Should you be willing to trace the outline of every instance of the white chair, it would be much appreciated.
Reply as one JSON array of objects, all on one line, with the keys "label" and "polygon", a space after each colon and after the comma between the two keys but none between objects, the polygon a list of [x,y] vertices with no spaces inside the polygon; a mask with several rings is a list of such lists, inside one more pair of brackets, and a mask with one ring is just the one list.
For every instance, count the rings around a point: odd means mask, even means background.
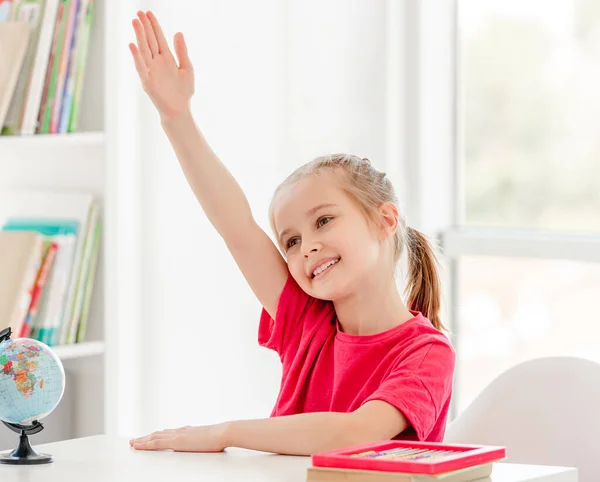
[{"label": "white chair", "polygon": [[580,482],[600,482],[600,364],[588,360],[571,357],[551,357],[527,361],[513,367],[494,379],[462,413],[448,425],[444,441],[450,443],[467,443],[506,446],[508,462],[517,463],[578,467]]}]

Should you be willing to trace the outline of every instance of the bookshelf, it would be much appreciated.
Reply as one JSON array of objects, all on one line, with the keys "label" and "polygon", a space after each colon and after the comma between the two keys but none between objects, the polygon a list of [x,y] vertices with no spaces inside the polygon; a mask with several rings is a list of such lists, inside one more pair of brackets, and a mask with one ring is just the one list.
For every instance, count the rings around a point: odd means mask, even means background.
[{"label": "bookshelf", "polygon": [[63,363],[68,360],[76,359],[86,357],[102,355],[104,351],[104,341],[93,341],[91,342],[84,342],[71,345],[67,345],[55,347],[54,351]]},{"label": "bookshelf", "polygon": [[[53,347],[64,365],[66,376],[65,394],[58,408],[43,421],[45,429],[31,440],[36,444],[104,433],[120,435],[131,434],[136,428],[137,383],[139,370],[138,342],[140,305],[139,292],[140,251],[139,230],[139,162],[137,158],[137,100],[139,96],[139,86],[127,47],[132,38],[130,19],[135,15],[138,3],[131,0],[96,0],[94,19],[90,41],[77,133],[22,136],[0,136],[0,188],[41,188],[92,192],[100,204],[102,235],[86,337],[83,343]],[[0,427],[0,451],[14,446],[14,435]]]}]

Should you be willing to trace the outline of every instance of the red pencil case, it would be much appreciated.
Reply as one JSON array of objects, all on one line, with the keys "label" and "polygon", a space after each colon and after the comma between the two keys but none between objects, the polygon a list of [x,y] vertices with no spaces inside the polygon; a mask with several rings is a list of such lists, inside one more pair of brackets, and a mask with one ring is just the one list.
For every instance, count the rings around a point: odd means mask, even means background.
[{"label": "red pencil case", "polygon": [[320,467],[395,472],[433,475],[453,471],[504,459],[506,455],[506,447],[475,445],[453,444],[426,442],[388,440],[374,443],[349,447],[332,451],[317,453],[312,455],[312,466]]}]

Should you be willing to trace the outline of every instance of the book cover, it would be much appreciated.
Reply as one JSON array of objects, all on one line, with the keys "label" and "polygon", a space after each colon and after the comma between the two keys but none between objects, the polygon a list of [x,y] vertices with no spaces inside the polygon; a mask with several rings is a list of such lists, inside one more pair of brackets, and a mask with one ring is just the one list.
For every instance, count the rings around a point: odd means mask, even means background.
[{"label": "book cover", "polygon": [[31,79],[38,43],[44,8],[45,0],[20,0],[13,5],[12,21],[22,21],[28,23],[30,27],[30,33],[27,51],[23,63],[12,99],[2,129],[2,135],[10,135],[19,133],[22,114]]},{"label": "book cover", "polygon": [[[58,328],[55,321],[52,329],[55,331],[61,328],[65,315],[68,311],[67,307],[71,307],[74,299],[76,274],[79,273],[83,252],[84,235],[88,230],[90,208],[95,199],[91,193],[67,190],[3,188],[0,192],[0,224],[5,219],[13,220],[12,226],[16,224],[16,220],[45,222],[49,224],[53,222],[58,225],[71,223],[77,234],[71,234],[70,241],[64,248],[60,246],[51,278],[53,280],[57,272],[64,272],[64,281],[67,285],[66,292],[62,288],[60,292],[64,298],[60,300],[60,306],[62,310],[60,317],[54,315],[54,321],[58,317]],[[69,267],[65,266],[61,271],[58,267],[63,265],[61,260],[66,259],[70,263]],[[52,302],[57,298],[53,297]],[[45,308],[41,307],[40,312]]]},{"label": "book cover", "polygon": [[40,110],[45,83],[46,74],[49,62],[51,62],[50,56],[55,25],[60,0],[45,0],[45,4],[42,17],[30,79],[17,129],[15,130],[14,134],[30,135],[35,133],[37,128],[38,115]]},{"label": "book cover", "polygon": [[35,338],[51,346],[56,332],[60,329],[66,308],[66,303],[68,290],[75,259],[75,251],[79,226],[79,222],[75,220],[64,220],[25,218],[10,218],[2,229],[6,231],[32,231],[37,233],[57,244],[58,248],[54,262],[54,266],[47,281],[47,286],[38,313],[38,322],[36,322]]},{"label": "book cover", "polygon": [[94,239],[94,245],[89,273],[89,277],[88,282],[85,288],[85,294],[77,331],[76,343],[84,342],[87,329],[87,325],[93,290],[95,282],[95,274],[97,270],[99,255],[99,249],[102,235],[101,223],[97,223]]},{"label": "book cover", "polygon": [[88,229],[85,235],[84,245],[81,262],[77,275],[75,287],[75,294],[72,305],[68,314],[65,318],[65,322],[61,329],[61,336],[60,340],[61,344],[73,344],[76,340],[77,330],[85,296],[85,291],[89,276],[89,269],[91,265],[96,239],[95,234],[98,223],[99,215],[99,211],[97,203],[93,203],[90,210]]},{"label": "book cover", "polygon": [[51,133],[57,133],[62,108],[69,65],[72,60],[75,40],[75,29],[77,25],[78,14],[81,0],[71,0],[69,8],[63,43],[63,48],[57,75],[55,92],[48,130]]},{"label": "book cover", "polygon": [[84,21],[80,35],[80,43],[77,50],[77,62],[72,95],[68,95],[69,112],[67,114],[66,124],[61,131],[71,132],[75,132],[77,129],[81,99],[85,77],[86,66],[89,48],[89,44],[94,16],[95,0],[87,0]]},{"label": "book cover", "polygon": [[46,77],[47,85],[47,90],[45,86],[45,99],[40,109],[40,118],[38,128],[38,133],[49,133],[51,117],[56,93],[57,81],[59,73],[61,61],[64,49],[65,37],[69,15],[69,6],[73,0],[61,0],[55,26],[55,37],[51,57],[51,66],[49,63]]},{"label": "book cover", "polygon": [[20,72],[26,56],[30,33],[30,25],[26,22],[18,21],[0,22],[0,128],[4,125],[5,119],[16,88]]},{"label": "book cover", "polygon": [[13,333],[19,334],[30,304],[35,282],[41,263],[43,251],[43,237],[34,232],[0,232],[0,329],[11,327]]},{"label": "book cover", "polygon": [[22,326],[20,336],[23,337],[31,337],[32,331],[40,305],[40,301],[44,290],[58,250],[58,243],[50,241],[44,241],[44,250],[43,261],[36,280],[27,314],[24,322]]},{"label": "book cover", "polygon": [[488,479],[492,472],[493,464],[489,463],[436,475],[414,474],[407,473],[383,472],[364,470],[341,469],[317,467],[309,467],[307,470],[307,482],[416,482],[483,482]]}]

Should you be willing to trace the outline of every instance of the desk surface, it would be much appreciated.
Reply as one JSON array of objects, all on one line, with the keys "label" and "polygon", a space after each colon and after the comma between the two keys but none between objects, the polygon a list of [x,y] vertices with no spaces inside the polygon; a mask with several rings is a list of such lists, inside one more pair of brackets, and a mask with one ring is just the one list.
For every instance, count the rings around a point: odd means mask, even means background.
[{"label": "desk surface", "polygon": [[[5,482],[76,482],[133,481],[155,482],[216,481],[273,482],[277,481],[292,482],[305,482],[306,470],[310,465],[310,457],[284,456],[237,449],[228,449],[224,452],[214,454],[136,451],[130,448],[127,439],[101,435],[36,446],[37,451],[53,455],[55,461],[51,464],[36,466],[18,466],[0,465],[0,481]],[[577,469],[567,468],[498,463],[494,465],[491,482],[577,482]],[[36,441],[32,435],[31,442]]]}]

